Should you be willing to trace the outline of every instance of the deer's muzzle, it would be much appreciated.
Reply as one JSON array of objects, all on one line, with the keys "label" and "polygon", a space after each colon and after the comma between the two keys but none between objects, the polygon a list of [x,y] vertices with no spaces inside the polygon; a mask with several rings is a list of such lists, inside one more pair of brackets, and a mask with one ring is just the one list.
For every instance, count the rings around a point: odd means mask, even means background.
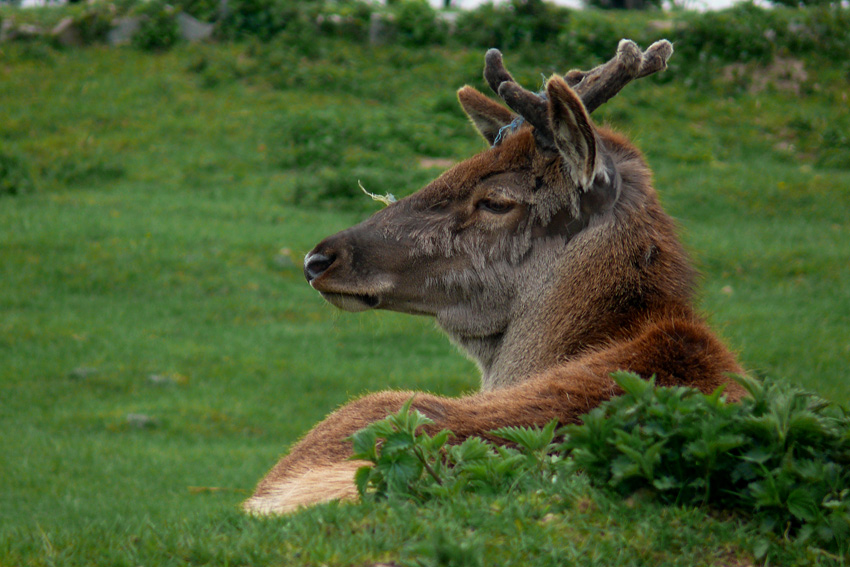
[{"label": "deer's muzzle", "polygon": [[359,293],[355,290],[344,289],[345,286],[335,285],[326,281],[321,277],[331,270],[336,264],[345,263],[343,259],[335,253],[330,251],[314,251],[305,256],[304,267],[304,273],[305,277],[312,287],[321,293],[324,299],[335,306],[346,311],[354,312],[377,308],[381,302],[379,295],[365,293]]}]

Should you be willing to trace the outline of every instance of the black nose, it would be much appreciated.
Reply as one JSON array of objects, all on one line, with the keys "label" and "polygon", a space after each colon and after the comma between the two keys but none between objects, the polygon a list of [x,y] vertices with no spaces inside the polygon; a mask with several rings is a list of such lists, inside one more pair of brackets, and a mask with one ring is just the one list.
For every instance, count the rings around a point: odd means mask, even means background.
[{"label": "black nose", "polygon": [[332,265],[337,256],[333,255],[327,256],[318,252],[313,254],[309,254],[305,259],[304,270],[304,274],[308,282],[311,282],[320,276]]}]

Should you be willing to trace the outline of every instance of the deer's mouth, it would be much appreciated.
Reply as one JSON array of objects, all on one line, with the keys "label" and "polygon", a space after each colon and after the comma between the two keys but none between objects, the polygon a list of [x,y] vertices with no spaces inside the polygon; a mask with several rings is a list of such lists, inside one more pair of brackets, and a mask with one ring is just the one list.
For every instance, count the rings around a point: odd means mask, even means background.
[{"label": "deer's mouth", "polygon": [[320,292],[324,299],[336,307],[349,312],[359,312],[377,308],[381,302],[380,297],[375,295],[363,294],[348,294],[328,292]]}]

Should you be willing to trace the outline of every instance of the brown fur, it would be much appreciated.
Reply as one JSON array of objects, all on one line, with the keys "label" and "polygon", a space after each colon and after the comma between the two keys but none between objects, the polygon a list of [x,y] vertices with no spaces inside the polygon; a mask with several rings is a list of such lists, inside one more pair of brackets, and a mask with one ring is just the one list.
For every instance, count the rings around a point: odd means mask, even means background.
[{"label": "brown fur", "polygon": [[[482,392],[458,399],[417,392],[412,406],[436,421],[433,430],[452,429],[456,442],[507,425],[542,425],[555,418],[562,423],[578,423],[581,415],[620,392],[609,374],[628,369],[665,386],[686,385],[707,393],[725,385],[728,400],[738,400],[745,392],[727,376],[743,370],[692,308],[693,271],[650,182],[651,175],[641,154],[621,135],[593,126],[578,96],[557,76],[548,84],[549,128],[540,123],[510,132],[498,145],[456,166],[417,193],[381,211],[367,221],[322,241],[306,259],[305,273],[313,286],[329,301],[346,310],[381,308],[432,316],[482,368]],[[303,505],[355,496],[349,435],[397,410],[414,392],[384,391],[347,403],[315,427],[269,472],[243,507],[255,514],[285,513]],[[501,127],[515,119],[512,113],[467,86],[459,92],[460,101],[485,138],[492,143]]]}]

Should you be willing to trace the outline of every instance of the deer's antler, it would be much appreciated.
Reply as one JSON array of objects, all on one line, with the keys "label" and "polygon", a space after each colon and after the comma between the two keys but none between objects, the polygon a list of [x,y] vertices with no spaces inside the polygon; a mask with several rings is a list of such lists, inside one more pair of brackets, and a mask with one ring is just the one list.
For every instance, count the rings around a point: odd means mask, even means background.
[{"label": "deer's antler", "polygon": [[535,127],[538,136],[550,138],[548,118],[548,110],[545,98],[525,89],[517,83],[504,66],[501,52],[494,48],[487,51],[485,58],[484,78],[495,93],[499,95],[510,108]]},{"label": "deer's antler", "polygon": [[654,43],[644,52],[632,41],[624,39],[620,41],[616,55],[606,63],[586,72],[578,70],[572,70],[565,75],[566,82],[578,93],[589,114],[613,97],[631,81],[662,71],[667,68],[667,61],[673,52],[673,45],[668,40],[661,40]]},{"label": "deer's antler", "polygon": [[[573,70],[567,73],[564,78],[580,97],[589,114],[614,96],[631,81],[666,69],[667,61],[673,52],[672,44],[666,40],[661,40],[654,43],[643,53],[634,41],[623,39],[618,46],[617,54],[606,63],[588,71]],[[547,130],[546,113],[546,102],[544,98],[521,87],[513,78],[504,66],[501,53],[496,49],[491,49],[486,53],[484,76],[489,85],[505,102],[509,107],[522,116],[539,130]]]}]

